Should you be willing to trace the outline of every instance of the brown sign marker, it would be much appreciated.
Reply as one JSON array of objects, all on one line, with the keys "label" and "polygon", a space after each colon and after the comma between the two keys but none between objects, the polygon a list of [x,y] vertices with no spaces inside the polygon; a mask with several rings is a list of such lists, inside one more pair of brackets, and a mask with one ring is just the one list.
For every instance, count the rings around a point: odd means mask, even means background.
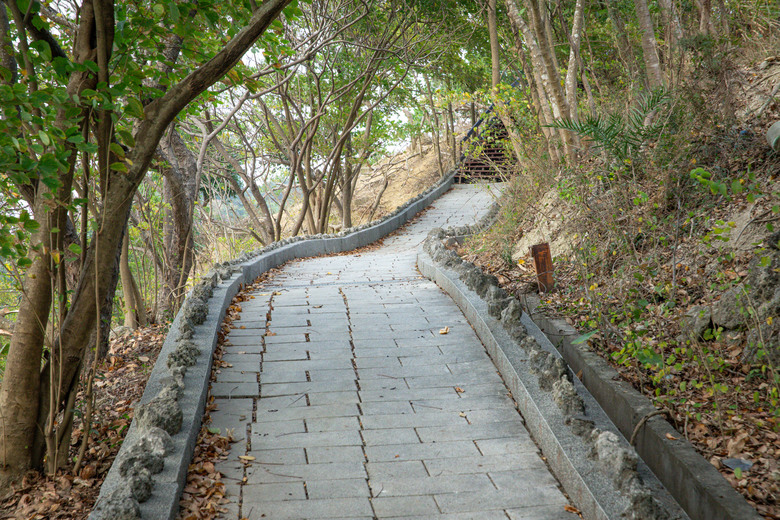
[{"label": "brown sign marker", "polygon": [[540,292],[547,292],[553,289],[554,285],[553,274],[553,264],[548,242],[531,246],[531,254],[533,258],[535,270],[536,270],[539,288]]}]

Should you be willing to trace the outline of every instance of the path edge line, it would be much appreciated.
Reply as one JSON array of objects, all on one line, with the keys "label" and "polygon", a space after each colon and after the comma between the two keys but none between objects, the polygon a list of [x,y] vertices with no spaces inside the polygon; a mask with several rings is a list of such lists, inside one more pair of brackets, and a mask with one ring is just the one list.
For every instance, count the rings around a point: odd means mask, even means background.
[{"label": "path edge line", "polygon": [[134,417],[120,449],[104,481],[89,520],[113,520],[120,517],[156,520],[174,520],[179,510],[179,503],[200,429],[208,392],[213,355],[222,321],[233,298],[242,288],[265,272],[293,259],[344,252],[362,247],[381,239],[404,225],[452,187],[457,170],[453,169],[430,188],[408,201],[384,218],[331,235],[322,234],[311,236],[289,238],[216,266],[190,290],[170,327],[141,399],[135,406]]}]

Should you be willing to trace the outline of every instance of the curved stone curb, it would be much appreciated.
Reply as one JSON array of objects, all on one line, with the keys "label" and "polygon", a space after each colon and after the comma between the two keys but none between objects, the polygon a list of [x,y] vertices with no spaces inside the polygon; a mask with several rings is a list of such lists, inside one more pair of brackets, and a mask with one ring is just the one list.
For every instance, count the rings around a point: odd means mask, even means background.
[{"label": "curved stone curb", "polygon": [[449,234],[436,229],[418,252],[418,269],[452,297],[476,331],[513,394],[531,435],[540,446],[551,468],[574,503],[587,519],[684,519],[689,518],[619,433],[594,398],[568,368],[553,345],[522,310],[518,301],[499,288],[495,278],[483,274],[472,264],[465,262],[444,247],[441,240],[449,235],[468,235],[476,230],[454,229]]},{"label": "curved stone curb", "polygon": [[208,391],[212,359],[222,321],[230,302],[244,284],[250,283],[263,273],[292,259],[347,251],[367,245],[398,229],[449,189],[454,181],[454,170],[435,185],[397,209],[386,218],[332,235],[320,235],[287,239],[222,265],[218,265],[191,290],[171,326],[121,448],[101,488],[97,503],[90,516],[90,520],[174,519],[178,511],[179,501],[195,446]]},{"label": "curved stone curb", "polygon": [[[665,486],[694,520],[758,520],[762,518],[755,510],[689,442],[666,420],[658,415],[647,420],[636,436],[635,449]],[[602,405],[612,421],[625,436],[630,438],[637,424],[648,414],[656,410],[650,400],[620,378],[619,374],[600,356],[585,345],[573,345],[572,340],[580,335],[578,331],[561,319],[554,319],[533,311],[538,304],[538,298],[529,298],[528,307],[532,320],[556,347],[572,370],[580,374],[580,378],[586,387]],[[676,439],[670,440],[669,435]]]}]

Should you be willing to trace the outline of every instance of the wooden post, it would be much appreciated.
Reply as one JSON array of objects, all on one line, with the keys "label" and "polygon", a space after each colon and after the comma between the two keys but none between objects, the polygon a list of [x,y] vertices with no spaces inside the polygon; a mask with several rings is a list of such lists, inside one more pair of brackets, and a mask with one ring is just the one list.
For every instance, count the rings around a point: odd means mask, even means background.
[{"label": "wooden post", "polygon": [[553,265],[548,242],[531,246],[531,254],[533,258],[535,268],[540,292],[547,292],[552,290],[554,286],[553,273]]}]

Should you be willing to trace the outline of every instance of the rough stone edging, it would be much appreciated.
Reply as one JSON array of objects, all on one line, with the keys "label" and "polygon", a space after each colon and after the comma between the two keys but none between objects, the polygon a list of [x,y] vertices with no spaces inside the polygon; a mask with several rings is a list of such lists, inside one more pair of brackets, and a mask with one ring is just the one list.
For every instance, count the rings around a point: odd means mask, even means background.
[{"label": "rough stone edging", "polygon": [[384,219],[348,229],[334,235],[319,235],[286,239],[221,265],[217,265],[192,288],[172,323],[121,448],[101,488],[98,500],[88,520],[174,519],[197,438],[208,391],[212,358],[222,320],[231,301],[245,283],[249,283],[265,272],[292,259],[347,251],[370,244],[399,228],[452,187],[456,171],[452,171],[435,185],[398,208]]},{"label": "rough stone edging", "polygon": [[[758,520],[762,518],[756,511],[690,443],[663,416],[657,415],[648,419],[638,432],[635,442],[635,449],[669,491],[694,520]],[[619,374],[600,356],[585,345],[573,345],[572,340],[579,336],[579,332],[564,320],[552,318],[534,311],[538,304],[538,298],[529,298],[527,304],[531,319],[544,333],[555,346],[572,370],[577,373],[585,386],[603,406],[611,420],[626,437],[630,438],[637,424],[648,414],[656,410],[650,400],[620,378]]]},{"label": "rough stone edging", "polygon": [[443,246],[442,239],[471,234],[486,225],[483,221],[479,226],[456,228],[449,231],[433,230],[422,247],[418,249],[418,268],[422,274],[436,282],[460,307],[486,347],[503,378],[510,388],[532,436],[540,446],[551,468],[574,503],[588,519],[632,518],[645,520],[688,517],[620,434],[594,398],[573,374],[550,341],[522,310],[520,303],[498,287],[495,277],[485,275],[474,265],[464,261]]}]

